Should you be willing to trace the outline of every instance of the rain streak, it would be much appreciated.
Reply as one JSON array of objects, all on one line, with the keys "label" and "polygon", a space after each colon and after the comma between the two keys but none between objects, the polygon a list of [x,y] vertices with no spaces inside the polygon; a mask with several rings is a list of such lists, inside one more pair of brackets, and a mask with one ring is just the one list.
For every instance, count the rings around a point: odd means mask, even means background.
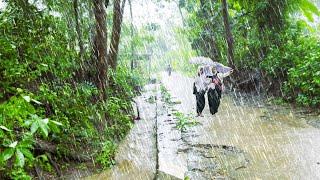
[{"label": "rain streak", "polygon": [[159,0],[0,0],[0,179],[63,179],[158,180],[263,179],[297,179],[316,180],[320,178],[320,0],[312,0]]}]

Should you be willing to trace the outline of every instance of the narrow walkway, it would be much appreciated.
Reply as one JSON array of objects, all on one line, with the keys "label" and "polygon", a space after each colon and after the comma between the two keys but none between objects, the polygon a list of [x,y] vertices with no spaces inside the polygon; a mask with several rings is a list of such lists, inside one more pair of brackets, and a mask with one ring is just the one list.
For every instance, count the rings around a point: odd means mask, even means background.
[{"label": "narrow walkway", "polygon": [[[188,155],[187,161],[188,170],[185,174],[193,179],[210,179],[216,177],[229,177],[239,179],[320,179],[320,130],[310,126],[306,123],[307,117],[298,117],[290,108],[268,107],[258,102],[247,104],[242,101],[244,97],[233,98],[227,95],[223,95],[221,106],[218,114],[212,116],[209,112],[207,103],[204,112],[205,117],[195,118],[201,125],[188,128],[186,132],[182,134],[182,138],[189,148],[185,149]],[[193,79],[185,77],[180,74],[174,73],[170,77],[163,72],[162,77],[163,83],[173,97],[181,101],[181,104],[177,104],[174,108],[186,114],[195,114],[195,98],[192,92],[192,87]]]},{"label": "narrow walkway", "polygon": [[[244,101],[249,97],[232,97],[224,93],[219,113],[213,116],[209,112],[207,104],[204,113],[204,117],[194,117],[195,101],[192,91],[193,80],[175,72],[170,76],[162,73],[162,83],[169,91],[175,104],[169,105],[163,101],[160,92],[159,84],[146,86],[144,94],[137,98],[141,114],[141,120],[136,122],[129,134],[120,145],[116,158],[116,165],[110,170],[98,175],[93,176],[86,179],[132,179],[136,180],[145,179],[158,179],[162,180],[183,179],[188,176],[191,180],[223,179],[320,179],[320,129],[315,128],[306,123],[309,118],[319,118],[317,117],[301,116],[292,112],[290,108],[277,107],[273,106],[268,107],[259,101],[251,100],[251,104]],[[184,132],[176,127],[178,120],[174,112],[181,112],[200,123],[196,125],[188,127]]]},{"label": "narrow walkway", "polygon": [[139,107],[141,120],[136,120],[134,126],[130,132],[127,136],[120,144],[115,158],[116,164],[113,168],[102,173],[86,178],[88,180],[131,180],[129,179],[142,180],[148,179],[150,180],[154,178],[156,173],[156,156],[157,158],[156,149],[155,131],[156,115],[156,106],[155,99],[151,99],[156,96],[156,85],[149,85],[144,88],[145,92],[141,96],[137,97],[136,101]]}]

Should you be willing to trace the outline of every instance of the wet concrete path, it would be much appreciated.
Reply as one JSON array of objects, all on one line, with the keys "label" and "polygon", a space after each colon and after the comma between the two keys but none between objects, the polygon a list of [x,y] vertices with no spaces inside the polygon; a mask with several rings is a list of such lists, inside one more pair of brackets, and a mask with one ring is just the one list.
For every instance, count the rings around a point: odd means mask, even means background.
[{"label": "wet concrete path", "polygon": [[[192,92],[193,79],[185,77],[180,74],[174,73],[170,77],[161,73],[162,84],[171,96],[165,96],[161,91],[160,83],[146,86],[145,91],[137,100],[142,119],[136,122],[129,134],[120,145],[116,158],[116,165],[111,169],[101,174],[90,177],[87,179],[183,179],[187,177],[192,180],[211,179],[320,179],[320,129],[311,126],[307,123],[311,119],[318,119],[320,115],[312,116],[293,112],[292,108],[280,106],[269,106],[260,100],[230,92],[223,95],[222,102],[218,114],[210,115],[207,103],[204,112],[204,117],[195,117],[195,98]],[[179,121],[178,112],[183,113],[185,118],[198,123],[188,126],[182,130],[177,127]],[[168,98],[171,103],[166,102]]]},{"label": "wet concrete path", "polygon": [[195,107],[195,98],[192,92],[192,87],[193,79],[174,73],[169,77],[164,73],[162,76],[163,83],[173,97],[180,100],[182,104],[177,104],[174,108],[186,114],[192,113],[191,117],[198,121],[199,125],[187,128],[182,134],[182,138],[186,145],[186,149],[182,150],[187,153],[187,170],[184,174],[192,179],[213,179],[217,178],[246,179],[320,179],[320,130],[309,125],[307,122],[310,118],[319,118],[319,116],[301,116],[293,112],[292,108],[278,107],[269,107],[259,101],[252,100],[248,103],[244,102],[245,98],[235,94],[223,95],[222,102],[219,111],[216,115],[210,115],[207,103],[204,112],[204,117],[194,117]]},{"label": "wet concrete path", "polygon": [[155,132],[156,132],[155,126],[156,120],[156,105],[155,101],[157,86],[155,85],[147,85],[144,89],[143,94],[135,99],[140,112],[140,120],[135,121],[134,127],[130,131],[126,137],[119,145],[115,158],[116,164],[111,169],[99,174],[89,177],[84,179],[91,180],[95,180],[99,179],[104,180],[127,180],[132,179],[139,180],[150,179],[154,179],[156,172],[157,156]]}]

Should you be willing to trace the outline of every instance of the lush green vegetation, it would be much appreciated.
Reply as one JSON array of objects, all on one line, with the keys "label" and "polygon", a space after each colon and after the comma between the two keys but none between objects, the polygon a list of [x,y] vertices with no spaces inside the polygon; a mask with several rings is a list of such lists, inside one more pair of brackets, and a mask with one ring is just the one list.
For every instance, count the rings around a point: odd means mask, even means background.
[{"label": "lush green vegetation", "polygon": [[[138,67],[134,69],[129,68],[132,57],[131,49],[124,51],[129,44],[134,43],[136,48],[144,46],[145,39],[138,35],[139,31],[135,31],[135,39],[131,35],[128,23],[124,24],[123,39],[127,39],[128,43],[120,46],[119,58],[117,67],[108,69],[106,76],[108,87],[103,87],[107,91],[102,91],[99,81],[99,65],[95,53],[98,45],[92,43],[96,34],[94,30],[95,19],[92,13],[93,4],[88,1],[43,1],[42,6],[22,0],[9,0],[6,7],[0,13],[0,179],[10,178],[15,179],[29,179],[36,176],[34,169],[39,169],[55,176],[59,176],[69,162],[98,162],[99,167],[108,168],[114,163],[113,159],[116,151],[117,144],[126,134],[132,125],[133,119],[132,101],[145,81],[145,73]],[[108,8],[106,14],[111,17],[119,14],[112,13],[113,8]],[[111,26],[113,22],[109,20],[107,26]],[[78,14],[74,15],[76,10]]]},{"label": "lush green vegetation", "polygon": [[[320,50],[319,27],[315,18],[320,16],[318,8],[309,0],[289,0],[281,2],[274,0],[197,0],[179,0],[178,7],[188,13],[181,13],[184,26],[169,32],[153,22],[138,28],[133,26],[131,21],[123,21],[123,15],[125,0],[116,0],[112,1],[102,0],[89,1],[85,0],[45,0],[39,1],[5,0],[6,7],[0,10],[0,179],[27,179],[38,176],[38,171],[57,177],[69,166],[61,164],[92,162],[102,168],[107,168],[113,165],[118,142],[123,138],[132,126],[133,118],[132,102],[134,97],[139,94],[140,87],[152,76],[152,70],[162,70],[170,63],[174,69],[179,69],[193,76],[196,66],[189,66],[188,59],[196,54],[210,57],[216,60],[237,68],[241,72],[250,73],[257,68],[262,74],[262,81],[266,91],[275,93],[287,101],[294,102],[307,106],[318,107],[320,103]],[[187,126],[196,123],[179,113],[175,113],[178,120],[177,127],[182,130]],[[170,94],[161,86],[163,100],[171,105],[178,102],[172,102]],[[154,97],[150,97],[149,102],[155,102]],[[168,34],[173,37],[168,38],[163,35]]]},{"label": "lush green vegetation", "polygon": [[320,106],[320,78],[319,80],[320,66],[319,46],[320,44],[319,34],[320,26],[315,22],[315,17],[319,18],[320,12],[316,5],[313,3],[318,1],[300,0],[291,0],[282,2],[273,0],[228,0],[228,17],[231,28],[232,36],[226,36],[226,27],[223,26],[223,21],[226,17],[223,13],[223,1],[201,1],[179,0],[179,7],[187,11],[186,26],[185,34],[187,34],[193,48],[200,55],[207,56],[219,61],[230,65],[227,55],[228,54],[227,37],[233,39],[234,64],[240,72],[252,72],[258,68],[262,75],[262,80],[264,84],[264,90],[277,95],[291,102],[295,102],[302,105],[316,107]]}]

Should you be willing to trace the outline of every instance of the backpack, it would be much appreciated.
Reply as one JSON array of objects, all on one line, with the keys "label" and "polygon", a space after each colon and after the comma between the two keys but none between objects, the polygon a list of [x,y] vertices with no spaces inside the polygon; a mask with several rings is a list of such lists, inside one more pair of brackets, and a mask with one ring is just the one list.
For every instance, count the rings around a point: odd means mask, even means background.
[{"label": "backpack", "polygon": [[212,83],[216,84],[215,85],[215,87],[218,87],[222,92],[223,88],[224,90],[223,85],[221,81],[218,77],[217,75],[213,75],[212,78]]}]

